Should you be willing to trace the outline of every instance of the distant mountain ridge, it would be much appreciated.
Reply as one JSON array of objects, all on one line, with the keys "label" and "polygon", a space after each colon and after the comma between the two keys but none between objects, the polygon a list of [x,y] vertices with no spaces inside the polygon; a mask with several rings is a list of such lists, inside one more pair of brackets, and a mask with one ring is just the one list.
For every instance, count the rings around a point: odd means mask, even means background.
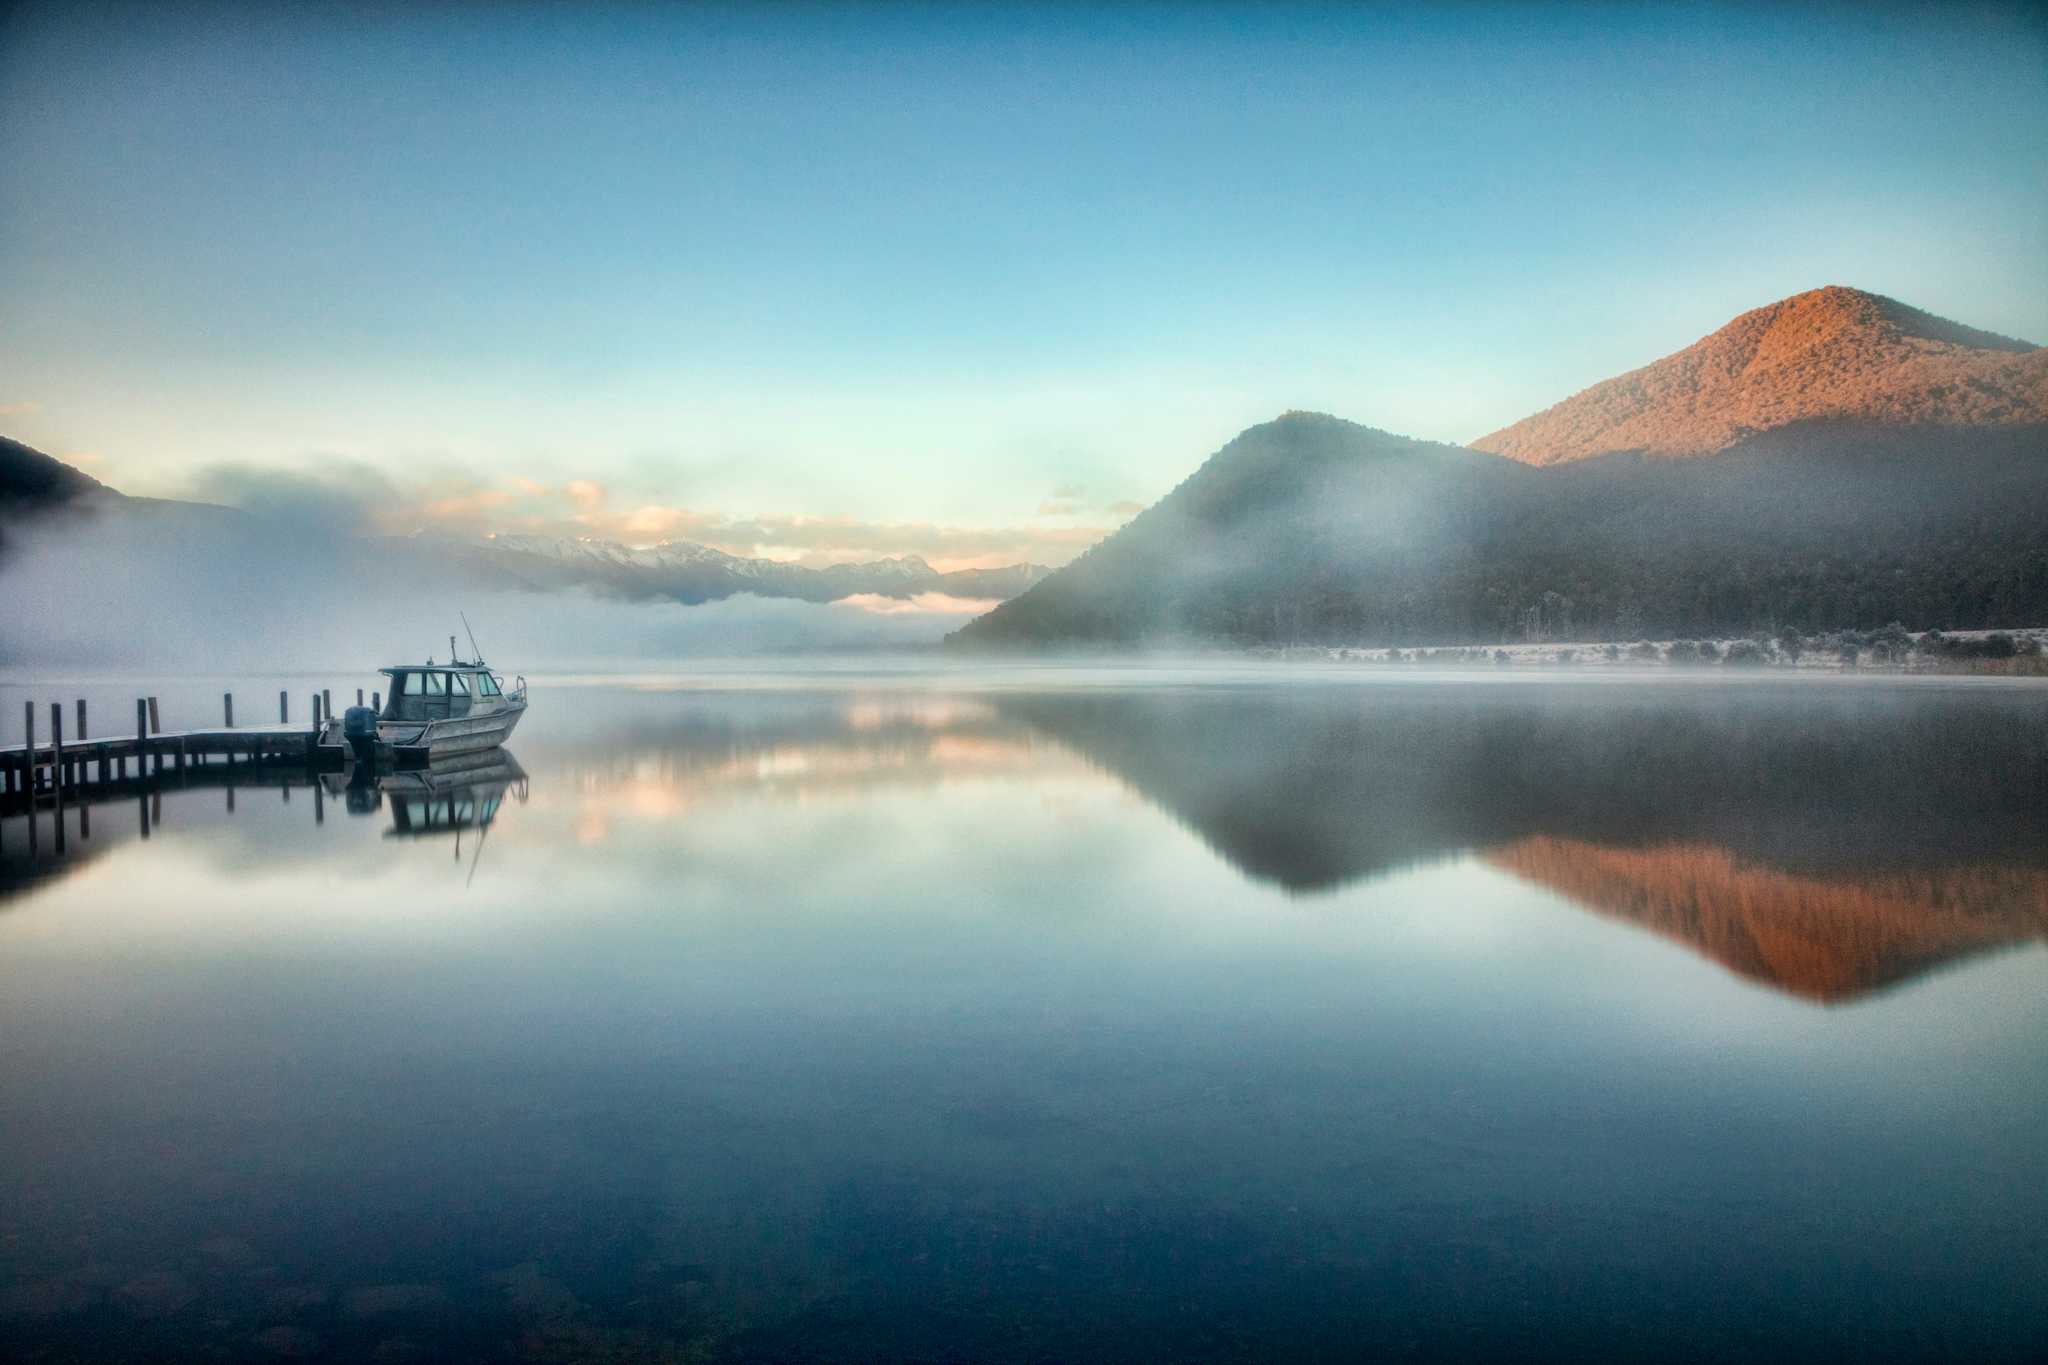
[{"label": "distant mountain ridge", "polygon": [[1674,458],[1720,452],[1759,432],[1814,421],[1945,427],[2048,423],[2048,352],[2032,344],[1954,323],[1880,295],[1832,285],[1749,311],[1698,342],[1650,365],[1595,385],[1559,404],[1472,442],[1474,448],[1540,466],[1624,452]]},{"label": "distant mountain ridge", "polygon": [[771,559],[737,556],[693,542],[665,541],[649,547],[632,547],[612,540],[501,533],[478,541],[426,535],[412,538],[415,548],[431,547],[478,570],[507,577],[532,588],[586,587],[627,599],[662,599],[694,604],[744,593],[825,603],[865,594],[906,600],[929,592],[972,601],[1000,600],[1022,592],[1052,571],[1044,566],[1026,564],[941,572],[916,555],[813,568]]},{"label": "distant mountain ridge", "polygon": [[[673,540],[642,548],[603,538],[506,533],[474,539],[423,532],[410,537],[379,538],[371,542],[390,555],[437,573],[458,572],[485,586],[496,582],[541,591],[580,587],[625,600],[673,600],[691,605],[746,594],[826,603],[864,594],[906,600],[930,593],[975,603],[1001,600],[1023,591],[1052,571],[1028,563],[941,572],[916,555],[814,568],[770,559],[735,556],[701,544]],[[70,507],[118,509],[122,516],[146,520],[152,539],[180,536],[199,543],[209,536],[264,533],[262,517],[210,504],[124,496],[68,465],[18,441],[0,437],[0,515],[31,516]]]},{"label": "distant mountain ridge", "polygon": [[84,496],[113,493],[101,483],[66,463],[11,438],[0,437],[0,513],[14,513],[44,510]]},{"label": "distant mountain ridge", "polygon": [[1875,295],[1831,287],[1749,312],[1694,346],[1463,448],[1413,440],[1320,414],[1295,412],[1242,432],[1160,501],[1063,569],[948,637],[961,648],[1297,643],[1420,645],[1657,638],[1881,627],[1895,619],[1915,629],[2008,627],[2048,618],[2048,350],[1952,323]]}]

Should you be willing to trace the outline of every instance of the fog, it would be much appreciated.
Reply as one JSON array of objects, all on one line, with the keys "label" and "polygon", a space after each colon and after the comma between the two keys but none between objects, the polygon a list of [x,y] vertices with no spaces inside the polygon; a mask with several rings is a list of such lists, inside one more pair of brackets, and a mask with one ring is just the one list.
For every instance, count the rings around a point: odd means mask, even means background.
[{"label": "fog", "polygon": [[618,601],[580,590],[539,591],[497,582],[402,542],[359,540],[323,508],[258,518],[216,507],[137,503],[50,516],[1,527],[0,580],[8,606],[0,618],[0,668],[131,668],[210,671],[355,669],[443,652],[465,613],[487,658],[504,669],[594,667],[709,656],[922,648],[972,617],[968,611],[872,611],[859,606],[743,596],[700,605]]}]

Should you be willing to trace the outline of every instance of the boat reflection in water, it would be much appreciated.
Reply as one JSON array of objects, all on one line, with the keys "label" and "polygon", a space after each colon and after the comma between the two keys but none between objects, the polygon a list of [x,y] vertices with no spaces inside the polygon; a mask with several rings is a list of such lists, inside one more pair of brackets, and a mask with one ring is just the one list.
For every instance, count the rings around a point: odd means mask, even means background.
[{"label": "boat reflection in water", "polygon": [[[0,908],[49,881],[73,874],[134,840],[210,825],[237,815],[239,794],[243,816],[266,822],[267,797],[281,798],[283,811],[298,809],[315,828],[325,825],[327,803],[338,801],[351,816],[370,816],[389,808],[391,823],[383,835],[391,840],[451,834],[460,857],[463,831],[488,832],[508,795],[523,804],[530,798],[529,775],[508,750],[494,748],[445,757],[422,767],[392,771],[361,763],[328,773],[274,766],[219,766],[162,773],[132,782],[118,792],[62,802],[46,791],[33,800],[14,794],[0,795]],[[118,807],[134,807],[135,819],[110,818]],[[223,804],[200,804],[211,794]]]},{"label": "boat reflection in water", "polygon": [[350,814],[369,815],[388,804],[392,823],[383,833],[387,840],[452,836],[456,858],[461,856],[462,833],[470,830],[478,835],[474,856],[480,856],[482,843],[508,795],[524,804],[529,795],[529,776],[508,750],[495,748],[450,756],[420,768],[381,773],[366,765],[359,765],[350,772],[345,797]]},{"label": "boat reflection in water", "polygon": [[[2048,940],[2048,808],[2026,796],[2048,784],[2048,716],[2033,693],[2009,688],[1515,686],[1082,688],[898,695],[832,689],[676,694],[650,689],[594,692],[538,755],[552,798],[516,838],[574,863],[609,830],[652,824],[647,858],[663,859],[682,815],[766,802],[757,819],[808,827],[796,812],[842,802],[885,804],[964,784],[1018,792],[1117,786],[1164,812],[1245,879],[1293,898],[1332,895],[1434,865],[1466,859],[1584,910],[1678,942],[1743,978],[1815,1004],[1849,1004],[1968,958]],[[322,775],[273,769],[195,769],[151,778],[133,820],[0,798],[0,904],[135,838],[234,816],[238,789],[249,817],[298,809],[320,826],[323,798],[360,817],[389,810],[387,841],[448,835],[458,859],[497,821],[507,794],[528,800],[528,772],[508,750],[491,747],[396,771],[374,764]],[[291,792],[311,786],[313,801],[294,809]]]},{"label": "boat reflection in water", "polygon": [[0,813],[0,1096],[0,1305],[0,1355],[27,1360],[1547,1360],[2038,1360],[2048,1293],[2048,825],[2048,710],[2038,689],[1994,684],[1253,679],[1151,670],[1014,684],[587,684],[521,746],[418,768],[207,789],[205,771],[82,815]]}]

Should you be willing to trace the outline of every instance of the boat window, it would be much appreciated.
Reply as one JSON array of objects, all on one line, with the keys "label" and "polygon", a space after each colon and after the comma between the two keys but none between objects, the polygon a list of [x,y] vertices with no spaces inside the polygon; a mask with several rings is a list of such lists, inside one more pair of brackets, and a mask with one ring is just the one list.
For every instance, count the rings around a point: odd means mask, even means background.
[{"label": "boat window", "polygon": [[449,679],[452,693],[461,696],[468,696],[470,692],[468,676],[460,673],[451,673]]},{"label": "boat window", "polygon": [[437,696],[445,696],[447,691],[447,677],[445,673],[434,672],[420,675],[425,679],[425,694],[430,697]]},{"label": "boat window", "polygon": [[391,695],[393,699],[414,694],[414,690],[410,685],[410,680],[413,675],[402,673],[392,675]]},{"label": "boat window", "polygon": [[480,695],[487,696],[499,696],[500,692],[495,680],[490,674],[479,674],[478,679],[478,690]]}]

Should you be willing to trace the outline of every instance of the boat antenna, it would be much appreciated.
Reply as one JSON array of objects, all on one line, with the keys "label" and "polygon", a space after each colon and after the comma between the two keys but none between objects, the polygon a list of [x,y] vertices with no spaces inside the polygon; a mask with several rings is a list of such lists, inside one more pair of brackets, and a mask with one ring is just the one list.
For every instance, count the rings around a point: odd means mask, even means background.
[{"label": "boat antenna", "polygon": [[472,885],[479,861],[482,849],[487,838],[490,824],[484,824],[472,854],[468,875],[465,881],[465,892]]},{"label": "boat antenna", "polygon": [[466,619],[466,615],[459,610],[458,615],[470,639],[472,647],[472,661],[481,665],[483,662],[480,650],[476,643],[472,629]]}]

